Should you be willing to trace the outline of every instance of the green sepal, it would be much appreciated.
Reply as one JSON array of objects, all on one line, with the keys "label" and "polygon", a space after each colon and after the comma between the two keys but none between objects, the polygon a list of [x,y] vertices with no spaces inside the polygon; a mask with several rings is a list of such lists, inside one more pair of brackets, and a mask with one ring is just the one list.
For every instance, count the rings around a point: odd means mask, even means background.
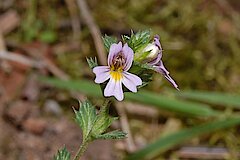
[{"label": "green sepal", "polygon": [[123,139],[127,137],[126,134],[127,136],[127,134],[121,131],[117,130],[113,131],[100,135],[95,138],[100,139]]},{"label": "green sepal", "polygon": [[145,86],[150,82],[152,81],[152,77],[154,72],[154,68],[151,66],[147,64],[143,64],[136,62],[134,62],[132,66],[129,71],[129,72],[139,76],[140,77],[142,81],[142,85],[138,86],[138,88],[141,88]]},{"label": "green sepal", "polygon": [[134,53],[136,52],[144,46],[150,42],[150,36],[151,38],[150,31],[151,30],[143,30],[145,31],[140,31],[135,34],[134,35],[133,31],[131,31],[131,35],[130,37],[126,36],[127,35],[122,36],[122,39],[124,43],[128,43],[128,45],[134,52]]},{"label": "green sepal", "polygon": [[76,121],[79,125],[82,130],[83,134],[83,140],[85,140],[89,138],[91,134],[93,127],[97,119],[96,109],[95,108],[90,102],[91,101],[86,100],[85,102],[80,103],[80,107],[79,111],[74,110],[75,114],[75,119]]},{"label": "green sepal", "polygon": [[117,38],[115,37],[113,37],[105,35],[106,36],[102,37],[104,44],[105,48],[107,51],[108,53],[110,48],[110,47],[113,43],[117,43]]},{"label": "green sepal", "polygon": [[54,160],[70,160],[70,154],[67,150],[65,146],[63,149],[58,150],[58,151],[57,155],[54,155]]},{"label": "green sepal", "polygon": [[95,56],[94,58],[90,57],[91,58],[86,58],[88,64],[91,69],[92,69],[97,66],[98,66],[97,59]]}]

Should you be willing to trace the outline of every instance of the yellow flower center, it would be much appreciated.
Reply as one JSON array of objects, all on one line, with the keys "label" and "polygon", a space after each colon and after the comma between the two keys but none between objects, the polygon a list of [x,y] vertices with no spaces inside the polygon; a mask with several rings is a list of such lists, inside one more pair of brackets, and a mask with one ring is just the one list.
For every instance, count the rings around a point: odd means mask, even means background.
[{"label": "yellow flower center", "polygon": [[123,75],[122,74],[125,63],[126,63],[125,58],[121,52],[117,55],[117,56],[113,58],[113,62],[111,66],[110,73],[111,77],[116,81],[117,81],[121,80]]},{"label": "yellow flower center", "polygon": [[111,69],[110,73],[111,77],[116,81],[117,81],[121,80],[123,76],[122,73],[123,72],[113,71]]}]

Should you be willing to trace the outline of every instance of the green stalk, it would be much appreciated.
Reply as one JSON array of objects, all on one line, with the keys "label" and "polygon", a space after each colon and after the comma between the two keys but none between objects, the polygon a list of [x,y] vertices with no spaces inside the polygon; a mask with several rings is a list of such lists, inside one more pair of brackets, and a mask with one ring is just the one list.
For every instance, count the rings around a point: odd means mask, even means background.
[{"label": "green stalk", "polygon": [[85,141],[83,141],[80,147],[77,152],[77,153],[74,158],[73,160],[80,160],[80,158],[86,150],[89,143],[89,141],[87,140]]}]

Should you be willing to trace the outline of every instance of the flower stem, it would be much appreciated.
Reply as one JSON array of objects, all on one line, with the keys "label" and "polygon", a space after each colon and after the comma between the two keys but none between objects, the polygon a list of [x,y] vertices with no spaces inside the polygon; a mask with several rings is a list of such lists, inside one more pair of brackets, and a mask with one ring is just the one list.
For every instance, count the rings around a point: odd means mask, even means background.
[{"label": "flower stem", "polygon": [[103,103],[101,110],[103,111],[108,110],[111,102],[111,98],[106,98]]},{"label": "flower stem", "polygon": [[89,143],[87,139],[86,141],[83,141],[78,151],[77,152],[77,153],[74,158],[73,160],[80,160],[80,158],[86,150]]}]

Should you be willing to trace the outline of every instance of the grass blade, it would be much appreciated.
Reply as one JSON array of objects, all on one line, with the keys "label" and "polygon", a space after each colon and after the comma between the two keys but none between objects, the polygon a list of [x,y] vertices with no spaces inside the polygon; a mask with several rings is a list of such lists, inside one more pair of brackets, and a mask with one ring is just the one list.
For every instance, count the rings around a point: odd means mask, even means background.
[{"label": "grass blade", "polygon": [[[127,100],[138,102],[146,104],[152,105],[160,109],[163,109],[178,113],[180,113],[184,115],[206,117],[219,115],[217,114],[220,113],[210,108],[208,105],[199,103],[189,102],[186,101],[169,98],[165,96],[158,94],[153,93],[146,91],[141,91],[136,94],[132,93],[126,93],[125,96]],[[63,89],[79,91],[89,96],[98,97],[102,97],[102,92],[101,94],[100,86],[98,85],[85,80],[80,80],[76,81],[72,80],[67,81],[61,80],[54,78],[49,78],[46,77],[39,79],[46,83],[50,84],[56,87]]]},{"label": "grass blade", "polygon": [[183,143],[187,140],[191,139],[191,138],[203,135],[217,130],[235,126],[240,124],[240,118],[226,118],[228,119],[213,121],[215,122],[208,122],[208,123],[197,126],[187,129],[182,130],[176,133],[171,134],[161,138],[155,142],[151,144],[150,144],[141,150],[129,156],[126,160],[131,160],[142,159],[147,158],[145,159],[151,158],[158,155],[158,154],[171,148],[179,144]]},{"label": "grass blade", "polygon": [[200,102],[205,102],[217,105],[223,105],[228,107],[232,107],[240,109],[240,96],[238,95],[233,95],[225,93],[214,92],[200,91],[184,91],[179,94],[178,93],[176,94],[177,96],[193,100],[202,101]]},{"label": "grass blade", "polygon": [[207,105],[199,103],[190,102],[186,101],[182,101],[164,96],[159,94],[152,93],[147,91],[141,91],[136,94],[130,93],[126,93],[126,98],[129,100],[155,106],[156,107],[161,109],[165,109],[169,111],[173,111],[174,112],[192,116],[203,116],[207,117],[210,116],[214,116],[218,115],[219,112],[216,111],[212,109]]}]

